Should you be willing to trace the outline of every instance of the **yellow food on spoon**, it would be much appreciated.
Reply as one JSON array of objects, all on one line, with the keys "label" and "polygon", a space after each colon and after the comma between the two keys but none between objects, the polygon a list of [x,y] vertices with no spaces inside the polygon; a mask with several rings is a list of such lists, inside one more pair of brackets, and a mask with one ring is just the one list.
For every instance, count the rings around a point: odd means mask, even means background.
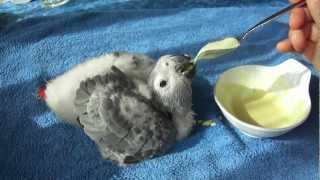
[{"label": "yellow food on spoon", "polygon": [[208,44],[201,48],[196,57],[189,63],[184,64],[182,68],[181,67],[181,71],[187,71],[195,67],[197,62],[197,61],[201,59],[213,59],[228,53],[234,50],[240,46],[240,42],[235,38],[233,37],[229,37],[222,40],[208,43]]},{"label": "yellow food on spoon", "polygon": [[213,59],[225,54],[226,54],[234,50],[240,46],[240,42],[235,38],[233,37],[229,37],[222,40],[208,43],[208,44],[201,48],[197,55],[193,60],[194,64],[200,59]]}]

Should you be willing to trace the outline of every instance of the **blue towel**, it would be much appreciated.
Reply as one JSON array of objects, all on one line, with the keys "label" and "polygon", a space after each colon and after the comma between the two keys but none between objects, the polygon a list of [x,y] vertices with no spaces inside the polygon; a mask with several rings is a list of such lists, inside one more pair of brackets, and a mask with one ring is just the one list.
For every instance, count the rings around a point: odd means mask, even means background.
[{"label": "blue towel", "polygon": [[[98,0],[91,4],[84,0],[79,0],[58,8],[50,10],[43,9],[39,1],[35,1],[30,4],[19,6],[5,4],[0,8],[1,12],[15,12],[20,19],[14,22],[15,16],[2,25],[0,31],[0,165],[0,179],[164,179],[298,179],[318,180],[319,126],[319,76],[309,63],[301,56],[294,54],[279,54],[275,49],[276,43],[288,34],[287,16],[280,19],[251,35],[241,48],[232,53],[212,61],[204,61],[199,64],[197,75],[193,85],[194,93],[194,109],[197,114],[195,119],[213,119],[217,124],[212,127],[197,127],[189,138],[177,143],[166,155],[127,167],[118,167],[101,158],[94,144],[80,129],[64,123],[53,114],[36,96],[36,91],[44,82],[66,71],[89,58],[115,51],[123,51],[145,53],[156,59],[161,55],[171,53],[189,53],[193,55],[208,41],[231,35],[238,35],[264,17],[287,5],[286,1],[206,1],[160,1],[156,3],[152,1],[108,1]],[[276,65],[291,57],[296,58],[311,69],[313,73],[310,89],[312,104],[312,111],[307,121],[292,131],[277,138],[257,139],[248,137],[232,127],[222,115],[213,99],[212,90],[219,75],[227,69],[244,64]]]}]

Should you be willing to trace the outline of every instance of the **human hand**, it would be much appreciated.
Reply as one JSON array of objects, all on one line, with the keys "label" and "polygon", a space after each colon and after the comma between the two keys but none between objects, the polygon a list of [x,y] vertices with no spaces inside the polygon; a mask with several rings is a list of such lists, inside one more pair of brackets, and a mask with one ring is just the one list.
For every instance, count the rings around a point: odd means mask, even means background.
[{"label": "human hand", "polygon": [[[320,0],[306,0],[307,4],[307,7],[296,8],[292,10],[290,17],[290,29],[288,35],[288,39],[282,41],[277,44],[277,49],[281,52],[296,52],[301,53],[307,58],[320,70]],[[289,0],[293,3],[300,1],[301,0]]]}]

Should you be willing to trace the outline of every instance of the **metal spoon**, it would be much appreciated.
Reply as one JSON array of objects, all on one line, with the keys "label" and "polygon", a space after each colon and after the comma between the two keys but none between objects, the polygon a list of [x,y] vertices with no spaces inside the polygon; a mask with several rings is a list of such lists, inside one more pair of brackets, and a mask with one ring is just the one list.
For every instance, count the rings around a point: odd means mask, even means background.
[{"label": "metal spoon", "polygon": [[[241,45],[241,42],[245,40],[249,34],[253,32],[257,29],[271,22],[292,9],[298,7],[302,7],[306,5],[306,4],[305,0],[302,0],[287,7],[275,13],[259,22],[257,24],[250,28],[245,32],[236,38],[239,42]],[[179,68],[179,72],[184,73],[192,70],[197,65],[193,62],[189,62],[184,64]]]},{"label": "metal spoon", "polygon": [[239,41],[243,41],[250,33],[270,22],[271,22],[287,12],[293,9],[294,8],[298,7],[302,7],[306,5],[306,4],[305,0],[302,0],[287,7],[281,10],[266,18],[259,22],[255,25],[249,29],[239,37],[237,38]]}]

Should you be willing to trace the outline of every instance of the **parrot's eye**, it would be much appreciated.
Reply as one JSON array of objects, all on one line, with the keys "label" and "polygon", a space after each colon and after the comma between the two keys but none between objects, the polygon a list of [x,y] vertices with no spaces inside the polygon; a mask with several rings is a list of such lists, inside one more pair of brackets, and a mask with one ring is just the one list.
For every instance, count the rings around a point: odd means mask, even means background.
[{"label": "parrot's eye", "polygon": [[162,80],[160,83],[160,87],[162,88],[166,86],[167,82],[168,81]]},{"label": "parrot's eye", "polygon": [[169,63],[167,62],[164,64],[167,66],[169,66]]},{"label": "parrot's eye", "polygon": [[191,56],[188,54],[183,54],[183,55],[186,59],[191,60]]}]

